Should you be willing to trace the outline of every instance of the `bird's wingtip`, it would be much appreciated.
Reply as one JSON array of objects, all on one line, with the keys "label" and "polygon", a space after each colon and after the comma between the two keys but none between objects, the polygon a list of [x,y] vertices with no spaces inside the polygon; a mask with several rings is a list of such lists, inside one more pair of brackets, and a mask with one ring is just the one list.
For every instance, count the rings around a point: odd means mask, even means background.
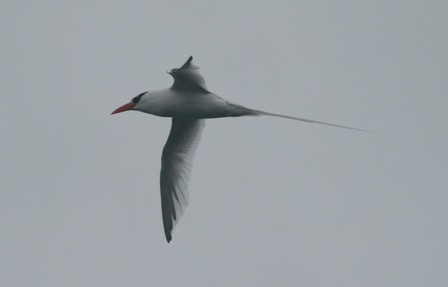
[{"label": "bird's wingtip", "polygon": [[167,244],[168,242],[169,244],[172,239],[171,235],[166,235]]},{"label": "bird's wingtip", "polygon": [[190,56],[187,60],[181,67],[180,69],[188,68],[190,66],[193,59],[193,56]]},{"label": "bird's wingtip", "polygon": [[171,239],[172,241],[172,237],[171,233],[172,229],[170,228],[166,228],[164,225],[164,231],[167,242],[168,243],[170,243]]}]

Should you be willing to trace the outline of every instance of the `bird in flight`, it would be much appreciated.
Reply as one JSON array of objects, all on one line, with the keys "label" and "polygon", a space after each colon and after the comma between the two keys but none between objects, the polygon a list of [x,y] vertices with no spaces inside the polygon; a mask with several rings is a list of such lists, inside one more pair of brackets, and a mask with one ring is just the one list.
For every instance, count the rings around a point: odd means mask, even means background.
[{"label": "bird in flight", "polygon": [[193,57],[191,55],[186,62],[179,68],[171,69],[168,73],[174,78],[174,82],[170,88],[162,90],[144,92],[136,96],[129,102],[121,106],[111,113],[115,114],[132,110],[152,114],[158,116],[172,118],[171,130],[162,153],[162,163],[160,175],[160,183],[162,214],[164,230],[167,242],[172,240],[172,230],[184,212],[189,200],[188,185],[194,157],[205,123],[205,119],[214,118],[249,116],[273,116],[311,123],[315,123],[342,128],[368,132],[370,131],[330,123],[272,113],[248,108],[228,101],[209,91],[201,74],[198,67],[192,64]]}]

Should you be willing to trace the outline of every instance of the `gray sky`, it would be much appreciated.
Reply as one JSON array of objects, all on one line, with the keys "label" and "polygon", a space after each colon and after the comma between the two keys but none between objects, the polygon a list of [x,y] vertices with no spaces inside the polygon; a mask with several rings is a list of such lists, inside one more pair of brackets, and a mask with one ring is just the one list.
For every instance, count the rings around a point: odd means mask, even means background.
[{"label": "gray sky", "polygon": [[[0,85],[2,101],[0,115],[0,286],[416,286],[448,286],[448,149],[447,78],[448,70],[447,1],[310,1],[133,1],[78,1],[63,5],[60,1],[3,1],[0,5]],[[111,111],[142,91],[168,87],[173,80],[164,72],[183,63],[192,54],[205,77],[210,90],[227,99],[253,108],[374,130],[377,135],[268,117],[209,120],[199,147],[190,184],[190,205],[174,233],[173,242],[167,245],[163,234],[158,181],[161,151],[169,132],[170,120],[134,112],[110,116]]]}]

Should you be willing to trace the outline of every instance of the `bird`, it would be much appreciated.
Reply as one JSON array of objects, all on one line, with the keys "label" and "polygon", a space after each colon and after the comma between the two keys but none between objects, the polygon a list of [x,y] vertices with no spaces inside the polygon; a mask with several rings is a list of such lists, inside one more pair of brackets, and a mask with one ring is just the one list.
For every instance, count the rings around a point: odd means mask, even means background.
[{"label": "bird", "polygon": [[256,110],[228,101],[209,91],[203,77],[199,72],[199,68],[192,63],[193,58],[191,55],[181,67],[172,69],[168,72],[174,79],[172,86],[166,89],[143,92],[132,98],[131,101],[117,108],[111,114],[115,114],[127,111],[138,111],[162,117],[172,118],[171,130],[162,152],[160,178],[160,186],[162,217],[165,236],[168,243],[172,240],[172,233],[174,228],[183,214],[189,202],[188,184],[193,164],[193,159],[204,128],[206,119],[217,118],[249,116],[272,116],[310,123],[314,123],[347,129],[367,132],[371,131],[336,124]]}]

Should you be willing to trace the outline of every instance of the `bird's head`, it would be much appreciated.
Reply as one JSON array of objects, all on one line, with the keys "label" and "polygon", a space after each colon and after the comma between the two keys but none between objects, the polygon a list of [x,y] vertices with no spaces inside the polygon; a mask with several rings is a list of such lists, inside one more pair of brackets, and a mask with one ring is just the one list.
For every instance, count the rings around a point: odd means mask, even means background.
[{"label": "bird's head", "polygon": [[132,99],[130,102],[123,105],[118,108],[111,113],[112,114],[120,113],[125,111],[134,110],[138,110],[138,106],[140,102],[141,98],[148,94],[148,91],[141,93],[133,98]]}]

